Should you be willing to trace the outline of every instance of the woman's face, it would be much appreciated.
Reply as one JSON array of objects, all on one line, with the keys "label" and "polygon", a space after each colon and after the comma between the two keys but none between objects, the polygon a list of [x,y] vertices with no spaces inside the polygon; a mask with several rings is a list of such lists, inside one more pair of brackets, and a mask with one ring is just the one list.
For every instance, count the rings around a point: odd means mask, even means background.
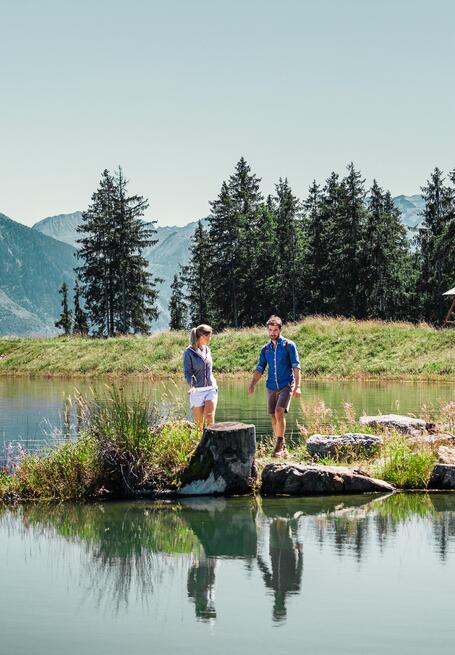
[{"label": "woman's face", "polygon": [[210,334],[201,335],[201,337],[199,337],[199,346],[206,345],[208,345],[210,342],[212,335],[212,333],[208,333]]}]

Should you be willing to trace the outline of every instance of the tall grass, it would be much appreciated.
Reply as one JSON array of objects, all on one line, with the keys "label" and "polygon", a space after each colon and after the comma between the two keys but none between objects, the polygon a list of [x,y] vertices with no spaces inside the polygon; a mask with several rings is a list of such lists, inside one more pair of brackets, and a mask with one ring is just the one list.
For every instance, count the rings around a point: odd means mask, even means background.
[{"label": "tall grass", "polygon": [[[296,342],[301,356],[302,372],[304,376],[344,377],[372,377],[442,379],[452,377],[455,372],[455,330],[438,330],[430,326],[376,321],[363,321],[318,317],[309,317],[302,321],[284,326],[283,334]],[[183,350],[189,341],[187,333],[168,331],[149,336],[108,339],[92,339],[73,337],[39,339],[10,337],[0,338],[0,374],[115,376],[129,375],[164,376],[181,374]],[[216,371],[224,373],[250,372],[256,364],[260,348],[266,340],[265,329],[259,327],[239,330],[229,330],[215,335],[211,345]]]},{"label": "tall grass", "polygon": [[186,421],[171,419],[162,422],[156,406],[145,394],[139,394],[132,399],[126,397],[122,389],[114,386],[101,397],[95,397],[87,403],[79,398],[78,402],[83,403],[83,431],[75,442],[66,443],[45,453],[22,455],[12,475],[0,474],[0,496],[33,499],[75,500],[102,496],[123,497],[145,491],[154,491],[173,487],[181,470],[185,467],[199,438],[194,426]]}]

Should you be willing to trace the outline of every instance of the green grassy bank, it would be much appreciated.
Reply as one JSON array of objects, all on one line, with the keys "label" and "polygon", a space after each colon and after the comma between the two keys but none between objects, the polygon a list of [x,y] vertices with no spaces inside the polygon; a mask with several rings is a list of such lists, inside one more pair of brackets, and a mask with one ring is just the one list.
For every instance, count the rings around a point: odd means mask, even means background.
[{"label": "green grassy bank", "polygon": [[[441,379],[451,379],[455,373],[455,329],[440,330],[427,325],[419,325],[311,317],[300,322],[285,326],[282,333],[296,342],[300,352],[303,375],[329,377],[371,377]],[[182,352],[189,340],[185,332],[164,332],[151,336],[108,339],[60,338],[29,338],[7,337],[0,338],[0,375],[63,376],[105,376],[138,375],[157,377],[181,374]],[[266,340],[265,328],[230,330],[215,335],[212,341],[212,351],[216,373],[235,374],[248,373],[255,367],[260,347]]]}]

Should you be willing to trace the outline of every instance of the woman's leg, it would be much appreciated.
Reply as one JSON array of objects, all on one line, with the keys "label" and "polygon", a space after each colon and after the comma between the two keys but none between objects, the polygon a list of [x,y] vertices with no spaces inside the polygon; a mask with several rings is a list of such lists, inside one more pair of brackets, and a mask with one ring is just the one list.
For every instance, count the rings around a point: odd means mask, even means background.
[{"label": "woman's leg", "polygon": [[204,418],[204,406],[200,406],[202,407],[193,407],[192,410],[193,415],[195,423],[197,424],[199,430],[202,432],[203,428]]},{"label": "woman's leg", "polygon": [[215,421],[215,416],[217,401],[217,397],[213,400],[206,400],[204,407],[204,413],[205,425],[208,426],[212,425]]}]

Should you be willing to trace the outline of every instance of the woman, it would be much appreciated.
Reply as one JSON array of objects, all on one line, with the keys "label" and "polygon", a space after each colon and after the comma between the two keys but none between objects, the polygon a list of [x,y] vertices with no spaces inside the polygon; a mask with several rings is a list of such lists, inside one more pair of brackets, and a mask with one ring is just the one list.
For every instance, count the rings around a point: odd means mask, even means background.
[{"label": "woman", "polygon": [[212,373],[212,359],[209,346],[213,331],[209,325],[202,324],[191,329],[190,344],[184,352],[183,361],[185,378],[189,386],[189,397],[194,419],[201,431],[204,425],[208,426],[214,424],[218,392],[217,385]]}]

